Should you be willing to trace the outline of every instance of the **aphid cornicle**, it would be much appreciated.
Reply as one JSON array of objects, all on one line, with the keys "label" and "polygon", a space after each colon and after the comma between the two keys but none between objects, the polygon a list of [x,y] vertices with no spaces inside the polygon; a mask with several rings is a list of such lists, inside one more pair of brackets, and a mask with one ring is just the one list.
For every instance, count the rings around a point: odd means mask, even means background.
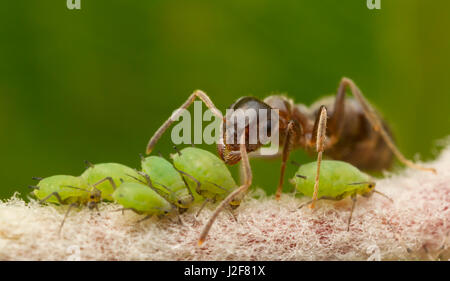
[{"label": "aphid cornicle", "polygon": [[33,194],[39,199],[41,203],[47,202],[65,205],[70,205],[61,224],[59,231],[62,229],[66,218],[73,207],[77,207],[85,205],[90,209],[97,208],[98,203],[102,200],[102,192],[96,187],[106,182],[113,187],[110,188],[115,189],[115,185],[112,178],[108,177],[101,179],[92,185],[88,184],[84,178],[66,175],[55,175],[40,180],[36,186],[29,186],[34,189]]},{"label": "aphid cornicle", "polygon": [[179,208],[181,212],[190,207],[194,202],[194,196],[192,192],[188,187],[179,172],[175,169],[171,163],[162,157],[158,156],[151,156],[149,157],[143,158],[141,163],[142,171],[149,176],[153,183],[154,188],[158,190],[162,196]]},{"label": "aphid cornicle", "polygon": [[[135,182],[146,181],[143,177],[137,173],[137,171],[129,167],[122,164],[116,163],[110,163],[92,164],[86,160],[86,162],[89,166],[83,173],[81,176],[89,184],[93,184],[107,177],[112,178],[114,182],[117,187],[121,185],[121,179],[127,182]],[[109,183],[105,182],[96,187],[102,192],[102,199],[113,201],[113,199],[111,195],[114,191],[113,187]]]},{"label": "aphid cornicle", "polygon": [[[362,172],[354,166],[346,162],[333,160],[323,160],[321,164],[320,177],[320,188],[316,196],[317,200],[325,199],[326,200],[341,200],[347,197],[351,198],[353,202],[347,230],[349,230],[352,215],[356,202],[357,194],[369,198],[374,192],[386,197],[387,196],[375,190],[375,182],[366,174]],[[295,176],[292,180],[298,192],[306,196],[314,197],[314,187],[316,183],[317,165],[316,161],[300,166]],[[312,200],[302,205],[301,207],[312,202]]]},{"label": "aphid cornicle", "polygon": [[[193,147],[186,147],[180,151],[171,155],[174,165],[182,174],[192,191],[207,199],[206,203],[208,200],[213,202],[222,200],[238,187],[237,186],[230,172],[224,163],[216,156],[210,152],[205,150]],[[241,198],[236,196],[230,203],[231,208],[239,207]]]},{"label": "aphid cornicle", "polygon": [[153,215],[161,216],[169,213],[174,210],[173,205],[164,198],[157,193],[157,192],[147,185],[137,182],[124,182],[113,192],[112,197],[117,203],[121,205],[126,209],[132,210],[136,213],[146,215],[146,216],[143,220],[147,219]]}]

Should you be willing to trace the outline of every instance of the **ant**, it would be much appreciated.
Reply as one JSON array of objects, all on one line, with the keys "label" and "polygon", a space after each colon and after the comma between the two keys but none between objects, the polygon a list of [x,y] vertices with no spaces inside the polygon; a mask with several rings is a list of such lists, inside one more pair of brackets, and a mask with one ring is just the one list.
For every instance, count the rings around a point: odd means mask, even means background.
[{"label": "ant", "polygon": [[[319,186],[320,167],[323,153],[330,158],[347,162],[363,170],[381,170],[390,168],[394,154],[404,165],[416,169],[436,173],[436,169],[423,167],[414,163],[406,158],[395,145],[389,128],[365,98],[355,83],[351,79],[343,77],[340,83],[335,98],[331,97],[324,98],[316,102],[309,108],[302,104],[294,104],[293,100],[283,96],[269,96],[262,101],[252,97],[242,97],[229,107],[234,110],[243,109],[265,110],[277,109],[279,118],[278,130],[282,150],[275,155],[282,158],[280,176],[275,198],[279,200],[282,190],[286,165],[291,151],[295,149],[303,149],[309,152],[317,151],[317,170],[313,196],[310,208],[314,208]],[[234,135],[235,138],[239,137],[240,143],[226,143],[227,135],[226,125],[229,120],[229,116],[224,117],[211,100],[204,92],[196,90],[179,109],[187,109],[197,97],[205,103],[212,113],[222,120],[221,141],[217,143],[218,154],[226,164],[233,165],[241,161],[244,181],[242,185],[221,202],[203,229],[199,241],[201,245],[220,211],[239,193],[245,193],[252,183],[252,173],[249,161],[248,153],[255,151],[257,156],[262,158],[275,157],[272,155],[260,155],[257,151],[263,144],[259,141],[255,144],[249,144],[248,126],[256,126],[270,131],[271,121],[261,122],[257,119],[249,122],[240,136]],[[161,136],[180,115],[182,110],[178,110],[159,128],[150,140],[147,147],[147,154],[149,154]],[[354,98],[346,98],[347,87]]]}]

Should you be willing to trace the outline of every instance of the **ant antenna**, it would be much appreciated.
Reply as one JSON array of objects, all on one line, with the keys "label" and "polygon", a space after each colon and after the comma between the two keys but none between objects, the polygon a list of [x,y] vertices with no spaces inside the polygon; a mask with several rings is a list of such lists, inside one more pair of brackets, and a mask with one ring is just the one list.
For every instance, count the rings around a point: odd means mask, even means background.
[{"label": "ant antenna", "polygon": [[164,158],[161,152],[160,151],[156,152],[158,153],[159,157]]},{"label": "ant antenna", "polygon": [[183,155],[181,153],[175,145],[173,146],[174,150],[179,154],[179,156]]},{"label": "ant antenna", "polygon": [[145,158],[142,153],[139,153],[139,156],[142,162],[143,160],[144,162]]}]

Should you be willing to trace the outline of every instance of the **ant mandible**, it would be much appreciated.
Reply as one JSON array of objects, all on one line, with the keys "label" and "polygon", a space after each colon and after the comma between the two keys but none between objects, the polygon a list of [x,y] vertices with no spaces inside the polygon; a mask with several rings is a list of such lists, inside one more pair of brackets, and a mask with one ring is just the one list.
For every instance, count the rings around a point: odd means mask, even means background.
[{"label": "ant mandible", "polygon": [[[393,142],[389,128],[365,98],[354,82],[348,78],[343,78],[339,85],[336,98],[329,97],[322,99],[315,103],[309,108],[302,104],[296,104],[285,96],[270,96],[262,101],[252,97],[242,97],[229,107],[233,109],[279,109],[279,139],[283,149],[276,154],[282,158],[280,176],[276,194],[276,200],[280,198],[283,186],[286,163],[292,150],[301,148],[310,152],[315,149],[318,154],[314,193],[310,207],[314,208],[319,186],[320,165],[323,153],[331,158],[348,162],[363,170],[382,170],[390,167],[394,155],[406,166],[416,169],[436,173],[435,169],[420,166],[407,159],[399,150]],[[218,153],[226,164],[232,165],[241,161],[244,180],[242,185],[230,194],[219,205],[205,226],[199,240],[199,245],[203,243],[209,230],[220,211],[239,193],[245,193],[252,183],[252,174],[248,154],[259,149],[263,144],[259,142],[255,144],[249,144],[248,130],[244,130],[239,137],[240,143],[227,144],[226,130],[222,129],[222,141],[217,144]],[[223,120],[223,129],[227,120],[215,106],[211,100],[204,92],[196,90],[179,109],[187,109],[197,97],[204,102],[214,115]],[[147,155],[151,152],[157,141],[173,122],[178,119],[182,110],[178,110],[160,127],[150,140],[147,147]],[[256,126],[265,128],[270,127],[270,122],[262,123],[257,122]],[[347,87],[354,98],[346,98]],[[266,155],[257,155],[262,158],[274,157]]]}]

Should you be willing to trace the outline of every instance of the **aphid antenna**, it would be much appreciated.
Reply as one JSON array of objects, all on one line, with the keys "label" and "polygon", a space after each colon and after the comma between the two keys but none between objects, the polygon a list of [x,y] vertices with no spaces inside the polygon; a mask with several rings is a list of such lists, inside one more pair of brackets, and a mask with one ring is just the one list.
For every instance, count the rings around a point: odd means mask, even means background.
[{"label": "aphid antenna", "polygon": [[124,181],[121,177],[120,179],[121,183],[124,183]]},{"label": "aphid antenna", "polygon": [[180,157],[182,155],[179,149],[174,145],[173,147],[174,149],[179,155]]},{"label": "aphid antenna", "polygon": [[366,181],[364,182],[360,182],[350,183],[347,185],[360,185],[365,184],[369,184],[372,182]]},{"label": "aphid antenna", "polygon": [[84,160],[84,161],[86,168],[93,168],[94,166],[94,164],[93,164],[89,161],[88,160]]},{"label": "aphid antenna", "polygon": [[164,158],[161,152],[162,151],[158,151],[157,153],[159,157]]},{"label": "aphid antenna", "polygon": [[306,180],[307,178],[307,177],[302,175],[296,174],[296,177],[298,177]]},{"label": "aphid antenna", "polygon": [[[181,177],[190,195],[193,200],[194,200],[194,196],[190,188],[189,187],[189,186],[184,177],[183,176]],[[199,181],[197,181],[197,188],[199,188]],[[180,174],[181,172],[181,171],[175,168]],[[189,175],[193,180],[194,178],[194,177],[190,175]],[[186,173],[185,173],[186,175],[188,174]]]},{"label": "aphid antenna", "polygon": [[[196,178],[189,174],[176,168],[175,168],[178,172],[184,175],[185,175],[195,182],[196,182],[197,185],[196,190],[199,190],[201,185],[200,180],[199,182]],[[189,185],[187,183],[184,178],[185,177],[182,177],[183,181],[184,181],[186,186],[189,187]],[[189,191],[193,198],[193,195],[190,189],[191,188],[188,188]]]},{"label": "aphid antenna", "polygon": [[142,161],[146,160],[145,159],[144,155],[141,153],[139,153],[139,156],[141,160]]},{"label": "aphid antenna", "polygon": [[373,192],[378,194],[384,197],[393,203],[394,203],[394,200],[385,194],[377,190],[373,190]]},{"label": "aphid antenna", "polygon": [[205,182],[213,185],[225,191],[228,191],[226,189],[217,184],[213,182],[211,182],[207,181]]},{"label": "aphid antenna", "polygon": [[81,190],[87,192],[89,192],[89,190],[82,188],[77,187],[68,185],[64,185],[61,187],[65,187]]},{"label": "aphid antenna", "polygon": [[29,185],[28,188],[35,190],[39,190],[39,188],[40,187],[36,186]]},{"label": "aphid antenna", "polygon": [[[147,183],[140,179],[132,175],[129,174],[125,174],[128,176],[138,181],[143,184],[147,184]],[[135,169],[134,169],[137,173],[145,177],[144,175],[145,174],[141,172]],[[123,184],[123,179],[121,179],[121,180]]]},{"label": "aphid antenna", "polygon": [[41,177],[32,177],[32,180],[35,180],[40,181],[44,179]]},{"label": "aphid antenna", "polygon": [[291,164],[299,167],[302,165],[296,161],[292,160],[291,163]]}]

